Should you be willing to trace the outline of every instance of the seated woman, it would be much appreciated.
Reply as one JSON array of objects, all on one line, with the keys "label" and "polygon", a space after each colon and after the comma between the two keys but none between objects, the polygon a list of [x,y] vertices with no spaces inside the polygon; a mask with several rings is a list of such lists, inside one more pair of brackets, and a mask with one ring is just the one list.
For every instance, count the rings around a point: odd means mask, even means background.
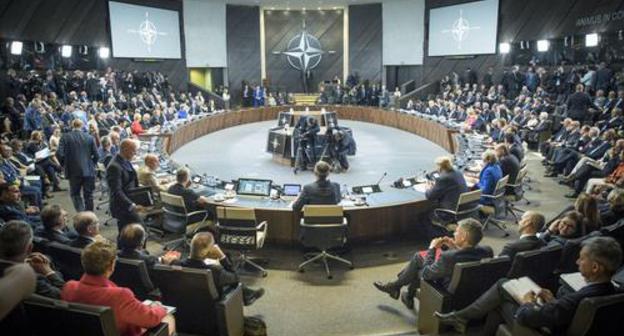
[{"label": "seated woman", "polygon": [[567,240],[577,238],[582,236],[583,228],[582,230],[583,222],[583,215],[577,211],[569,211],[563,215],[563,217],[551,223],[545,231],[539,235],[539,238],[545,241],[549,245],[558,245],[563,246]]},{"label": "seated woman", "polygon": [[144,133],[144,131],[143,127],[141,123],[142,119],[142,117],[140,113],[135,113],[133,119],[133,121],[130,127],[132,132],[132,134],[137,135]]},{"label": "seated woman", "polygon": [[550,225],[564,217],[568,212],[573,211],[579,212],[583,218],[583,225],[581,229],[581,235],[584,235],[601,228],[602,224],[599,213],[598,206],[598,201],[596,197],[585,193],[581,193],[576,200],[574,204],[566,207],[556,216],[550,221],[546,223],[542,231],[545,231]]},{"label": "seated woman", "polygon": [[[480,189],[483,195],[493,195],[495,191],[497,182],[503,177],[501,168],[494,152],[490,150],[483,153],[482,158],[484,166],[480,173],[478,182],[473,186],[473,190]],[[487,197],[481,197],[480,203],[486,205],[493,205],[494,203],[492,199]]]}]

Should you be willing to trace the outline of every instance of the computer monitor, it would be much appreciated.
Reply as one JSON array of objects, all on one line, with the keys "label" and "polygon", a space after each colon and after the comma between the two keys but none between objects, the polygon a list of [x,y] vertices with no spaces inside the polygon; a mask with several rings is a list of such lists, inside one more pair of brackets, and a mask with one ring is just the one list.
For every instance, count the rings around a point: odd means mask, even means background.
[{"label": "computer monitor", "polygon": [[298,196],[301,191],[302,187],[300,184],[284,184],[283,187],[283,192],[284,196]]},{"label": "computer monitor", "polygon": [[251,179],[242,178],[238,180],[237,195],[262,196],[269,196],[271,188],[272,182],[271,180],[255,179]]}]

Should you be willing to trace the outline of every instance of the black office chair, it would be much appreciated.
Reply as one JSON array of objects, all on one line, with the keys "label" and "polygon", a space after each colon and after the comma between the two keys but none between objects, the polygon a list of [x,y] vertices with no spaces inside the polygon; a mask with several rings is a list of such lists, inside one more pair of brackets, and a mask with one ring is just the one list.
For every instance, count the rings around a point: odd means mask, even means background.
[{"label": "black office chair", "polygon": [[512,279],[527,276],[535,282],[539,287],[547,288],[554,292],[557,285],[557,276],[555,273],[560,262],[562,253],[562,246],[548,246],[541,249],[521,252],[517,253],[512,262],[511,268],[506,277]]},{"label": "black office chair", "polygon": [[203,335],[240,336],[244,335],[243,298],[241,285],[220,296],[214,282],[212,271],[157,264],[152,271],[152,279],[154,283],[161,291],[163,304],[176,307],[176,328],[178,332],[186,334]]},{"label": "black office chair", "polygon": [[525,211],[517,207],[515,204],[520,201],[525,200],[527,205],[530,204],[530,201],[526,199],[524,191],[524,180],[528,172],[528,168],[523,168],[519,170],[516,180],[514,184],[508,183],[506,186],[506,194],[504,198],[505,202],[506,214],[511,213],[515,220],[516,224],[519,222],[519,218]]},{"label": "black office chair", "polygon": [[304,272],[304,268],[308,265],[320,259],[323,262],[328,279],[332,278],[328,263],[328,259],[334,260],[347,265],[353,270],[353,263],[350,261],[327,252],[332,248],[343,247],[347,240],[347,230],[348,224],[347,220],[344,216],[342,207],[333,205],[305,205],[303,211],[304,215],[300,222],[301,237],[301,241],[304,246],[314,248],[320,250],[315,255],[298,266],[299,272]]},{"label": "black office chair", "polygon": [[506,225],[505,220],[501,218],[505,212],[505,189],[508,183],[509,176],[503,176],[497,183],[494,191],[492,195],[486,195],[482,194],[481,196],[492,200],[493,204],[489,205],[481,205],[479,211],[483,214],[487,216],[483,224],[483,230],[487,229],[487,228],[490,223],[499,229],[504,232],[505,237],[509,236],[509,234],[506,230]]},{"label": "black office chair", "polygon": [[[170,249],[174,250],[181,247],[185,247],[189,246],[190,238],[197,232],[208,225],[209,211],[206,209],[195,211],[188,211],[183,197],[165,192],[160,192],[160,198],[163,206],[164,218],[162,229],[166,232],[181,235],[181,237],[168,242],[164,245],[164,249]],[[188,227],[194,227],[190,232],[186,232]]]},{"label": "black office chair", "polygon": [[559,265],[556,272],[557,274],[566,273],[573,273],[578,271],[578,266],[575,261],[577,261],[582,247],[582,243],[586,240],[595,237],[602,236],[602,233],[598,231],[594,231],[587,235],[579,238],[571,239],[567,240],[563,246],[561,258]]},{"label": "black office chair", "polygon": [[248,252],[262,248],[266,239],[268,224],[266,221],[258,223],[256,217],[254,209],[250,208],[228,207],[217,207],[217,225],[219,245],[228,250],[238,251],[241,257],[237,258],[237,269],[247,264],[258,270],[263,277],[267,276],[266,270],[248,257]]},{"label": "black office chair", "polygon": [[601,228],[600,232],[605,236],[611,237],[613,238],[620,243],[621,246],[624,246],[624,219],[620,220],[614,224]]},{"label": "black office chair", "polygon": [[124,258],[117,258],[114,272],[111,276],[110,280],[114,282],[117,286],[122,287],[131,288],[135,296],[141,300],[149,299],[152,300],[160,300],[160,292],[155,287],[150,279],[147,267],[144,261]]},{"label": "black office chair", "polygon": [[467,306],[473,302],[499,280],[505,276],[509,270],[511,263],[507,256],[483,259],[479,261],[457,263],[454,268],[452,277],[448,288],[443,288],[439,285],[428,281],[421,281],[419,302],[418,319],[418,329],[421,334],[430,334],[437,335],[441,330],[441,326],[438,319],[434,317],[434,312],[448,312],[461,309]]},{"label": "black office chair", "polygon": [[53,262],[59,269],[65,280],[79,280],[83,274],[83,269],[81,261],[81,249],[72,247],[55,242],[50,242],[47,246],[47,251]]},{"label": "black office chair", "polygon": [[440,208],[433,209],[432,224],[449,231],[453,231],[455,227],[450,226],[452,225],[456,226],[458,221],[462,219],[473,217],[476,215],[480,207],[479,201],[481,196],[481,190],[474,190],[476,191],[471,191],[460,194],[455,210]]}]

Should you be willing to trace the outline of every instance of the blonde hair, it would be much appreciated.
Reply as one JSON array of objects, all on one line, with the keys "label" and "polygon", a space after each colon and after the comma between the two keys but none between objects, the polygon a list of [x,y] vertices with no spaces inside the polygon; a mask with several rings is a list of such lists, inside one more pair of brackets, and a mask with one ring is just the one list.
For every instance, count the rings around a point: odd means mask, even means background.
[{"label": "blonde hair", "polygon": [[497,159],[494,151],[490,150],[486,150],[482,155],[482,158],[485,163],[496,163],[497,161]]},{"label": "blonde hair", "polygon": [[449,171],[453,170],[452,162],[450,157],[444,156],[436,158],[435,163],[441,170],[445,171]]}]

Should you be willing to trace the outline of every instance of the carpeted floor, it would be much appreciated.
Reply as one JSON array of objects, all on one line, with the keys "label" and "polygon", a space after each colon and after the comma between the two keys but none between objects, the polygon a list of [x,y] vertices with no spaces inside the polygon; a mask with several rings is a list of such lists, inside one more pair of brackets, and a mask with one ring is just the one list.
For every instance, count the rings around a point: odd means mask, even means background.
[{"label": "carpeted floor", "polygon": [[[376,290],[372,285],[372,281],[393,279],[413,252],[423,248],[429,242],[400,240],[389,242],[377,242],[361,246],[355,246],[347,257],[354,261],[355,270],[340,266],[333,267],[334,280],[327,280],[321,267],[312,267],[304,273],[295,272],[297,264],[303,260],[302,252],[297,249],[287,249],[268,246],[260,254],[268,258],[268,276],[264,278],[243,276],[243,281],[248,285],[266,288],[265,297],[245,309],[245,314],[262,317],[267,322],[269,335],[416,335],[416,317],[399,302]],[[542,179],[543,171],[536,154],[528,153],[529,176],[533,179],[533,189],[526,194],[531,203],[520,208],[539,210],[549,219],[570,202],[561,196],[568,191],[551,179]],[[497,253],[506,241],[516,238],[515,225],[509,225],[511,236],[503,240],[502,233],[494,228],[488,229],[483,243],[492,246]],[[59,203],[73,215],[73,210],[67,192],[62,192],[50,203]],[[114,224],[102,228],[103,235],[111,240],[115,238],[117,230]],[[150,242],[147,249],[156,254],[162,250],[158,243]]]}]

